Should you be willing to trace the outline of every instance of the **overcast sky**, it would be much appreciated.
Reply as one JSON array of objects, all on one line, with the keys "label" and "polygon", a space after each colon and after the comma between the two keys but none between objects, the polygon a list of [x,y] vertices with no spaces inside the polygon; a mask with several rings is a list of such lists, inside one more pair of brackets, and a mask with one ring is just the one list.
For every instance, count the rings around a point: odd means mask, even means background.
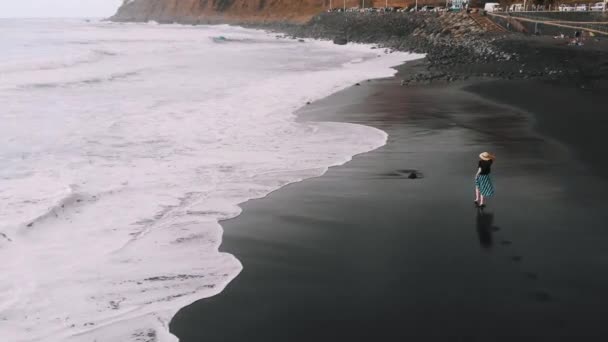
[{"label": "overcast sky", "polygon": [[123,0],[0,0],[0,17],[108,17],[114,14]]}]

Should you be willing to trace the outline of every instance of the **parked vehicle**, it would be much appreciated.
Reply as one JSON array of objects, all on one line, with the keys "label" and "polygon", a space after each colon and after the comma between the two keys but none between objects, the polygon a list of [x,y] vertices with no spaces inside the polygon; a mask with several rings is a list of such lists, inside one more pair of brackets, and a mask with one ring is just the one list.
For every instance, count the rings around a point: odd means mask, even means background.
[{"label": "parked vehicle", "polygon": [[522,4],[513,4],[509,7],[509,11],[514,12],[524,11],[524,5]]},{"label": "parked vehicle", "polygon": [[598,2],[594,4],[590,7],[591,12],[592,11],[606,11],[607,9],[607,3],[605,2]]},{"label": "parked vehicle", "polygon": [[493,12],[500,11],[500,5],[499,3],[489,2],[485,4],[484,9],[487,12]]},{"label": "parked vehicle", "polygon": [[434,7],[435,6],[423,6],[420,10],[420,11],[427,12],[433,11]]},{"label": "parked vehicle", "polygon": [[588,7],[587,4],[580,4],[575,6],[575,11],[588,11]]},{"label": "parked vehicle", "polygon": [[566,12],[575,11],[575,8],[572,6],[564,4],[560,4],[558,8],[560,12]]}]

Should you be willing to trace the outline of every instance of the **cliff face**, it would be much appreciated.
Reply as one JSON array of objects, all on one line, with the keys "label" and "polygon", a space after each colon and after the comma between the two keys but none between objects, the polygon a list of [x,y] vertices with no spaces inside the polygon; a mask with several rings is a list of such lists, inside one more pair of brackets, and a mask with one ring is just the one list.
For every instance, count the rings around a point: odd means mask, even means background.
[{"label": "cliff face", "polygon": [[[335,8],[344,6],[344,0],[197,0],[125,0],[115,16],[110,20],[119,21],[134,21],[139,22],[152,20],[163,23],[174,22],[189,24],[199,24],[223,22],[272,22],[276,21],[299,22],[305,22],[315,15],[328,9],[331,3]],[[382,7],[386,5],[386,0],[365,0],[365,7],[373,6]],[[402,6],[412,1],[402,0],[388,0],[389,6]],[[346,7],[352,7],[361,6],[363,0],[346,0]]]}]

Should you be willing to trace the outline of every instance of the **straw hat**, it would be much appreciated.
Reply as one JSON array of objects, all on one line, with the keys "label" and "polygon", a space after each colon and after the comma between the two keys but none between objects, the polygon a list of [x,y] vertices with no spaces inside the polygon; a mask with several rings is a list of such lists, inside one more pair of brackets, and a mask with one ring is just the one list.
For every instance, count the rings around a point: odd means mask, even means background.
[{"label": "straw hat", "polygon": [[488,152],[484,152],[479,155],[479,156],[481,159],[486,161],[490,160],[494,160],[495,158],[495,156]]}]

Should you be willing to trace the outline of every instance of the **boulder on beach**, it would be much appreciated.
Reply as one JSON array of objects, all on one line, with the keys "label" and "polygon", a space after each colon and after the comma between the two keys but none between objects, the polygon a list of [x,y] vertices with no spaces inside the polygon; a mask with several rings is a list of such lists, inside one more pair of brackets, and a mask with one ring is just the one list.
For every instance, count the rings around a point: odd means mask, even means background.
[{"label": "boulder on beach", "polygon": [[346,45],[348,42],[346,38],[338,36],[333,39],[333,43],[337,45]]}]

